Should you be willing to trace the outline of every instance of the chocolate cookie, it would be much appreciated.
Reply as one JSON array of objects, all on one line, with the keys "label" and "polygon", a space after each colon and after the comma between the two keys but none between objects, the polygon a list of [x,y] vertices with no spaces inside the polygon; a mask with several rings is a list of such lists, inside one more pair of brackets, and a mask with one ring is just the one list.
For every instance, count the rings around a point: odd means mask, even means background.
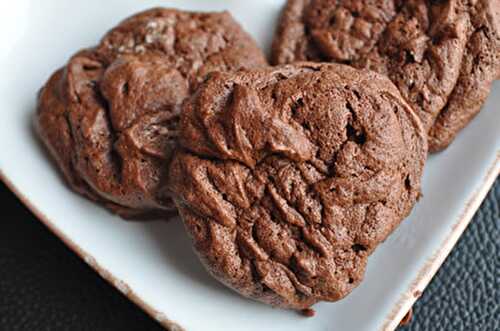
[{"label": "chocolate cookie", "polygon": [[489,91],[492,80],[498,75],[500,66],[499,55],[498,19],[499,2],[486,0],[451,0],[439,1],[417,0],[404,1],[400,0],[289,0],[282,16],[273,45],[272,63],[279,64],[305,60],[346,63],[359,68],[368,68],[388,76],[415,110],[428,132],[436,124],[432,130],[430,147],[432,151],[444,148],[478,111]]},{"label": "chocolate cookie", "polygon": [[92,199],[101,202],[120,215],[127,217],[153,217],[175,209],[171,200],[161,192],[172,150],[176,143],[178,118],[181,104],[210,71],[228,71],[267,65],[264,56],[251,38],[233,19],[229,13],[201,13],[187,12],[171,9],[154,9],[132,16],[107,33],[96,47],[80,51],[71,58],[65,67],[55,72],[39,94],[36,122],[39,134],[51,152],[72,188]]},{"label": "chocolate cookie", "polygon": [[453,140],[458,132],[468,124],[480,110],[490,92],[493,81],[500,77],[500,0],[478,0],[471,10],[470,18],[472,27],[465,54],[462,60],[460,75],[452,93],[449,98],[445,107],[440,112],[429,133],[429,150],[438,151],[447,147]]},{"label": "chocolate cookie", "polygon": [[258,70],[247,70],[236,73],[213,73],[200,87],[196,93],[185,102],[180,124],[179,150],[174,155],[169,174],[169,188],[174,194],[176,204],[201,260],[213,276],[245,296],[276,306],[298,309],[306,308],[320,300],[334,301],[342,298],[362,281],[368,255],[382,242],[409,213],[420,194],[420,179],[427,152],[425,132],[418,118],[388,79],[373,72],[342,65],[303,63]]}]

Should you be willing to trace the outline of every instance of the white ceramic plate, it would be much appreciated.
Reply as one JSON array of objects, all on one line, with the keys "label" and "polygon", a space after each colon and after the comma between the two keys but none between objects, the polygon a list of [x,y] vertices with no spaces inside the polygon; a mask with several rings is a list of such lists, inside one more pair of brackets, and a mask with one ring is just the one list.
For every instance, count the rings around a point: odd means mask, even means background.
[{"label": "white ceramic plate", "polygon": [[242,298],[208,277],[192,252],[180,222],[154,222],[145,224],[125,222],[68,190],[32,133],[31,120],[35,105],[35,95],[52,71],[59,67],[78,49],[95,44],[103,33],[124,18],[142,9],[160,5],[202,10],[228,9],[265,49],[269,48],[277,17],[284,1],[263,0],[245,1],[34,1],[4,1],[0,3],[0,70],[1,74],[0,87],[0,167],[3,179],[38,216],[43,222],[104,277],[164,325],[173,330],[177,327],[189,330],[288,330],[393,330],[434,274],[462,232],[499,172],[500,166],[500,110],[500,83],[496,85],[483,111],[444,153],[429,158],[423,183],[424,197],[411,215],[371,257],[364,282],[346,299],[337,303],[322,303],[315,306],[317,313],[315,318],[304,318],[293,312],[271,308]]}]

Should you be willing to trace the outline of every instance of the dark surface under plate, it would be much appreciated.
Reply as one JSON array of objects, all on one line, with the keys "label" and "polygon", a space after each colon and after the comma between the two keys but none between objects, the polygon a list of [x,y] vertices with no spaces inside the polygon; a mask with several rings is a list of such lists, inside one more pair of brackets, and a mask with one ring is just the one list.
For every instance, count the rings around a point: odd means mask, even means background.
[{"label": "dark surface under plate", "polygon": [[[158,324],[101,278],[40,223],[2,183],[0,189],[0,198],[2,209],[0,225],[0,331],[33,330],[164,330]],[[500,330],[500,178],[495,184],[462,237],[438,273],[414,307],[414,318],[408,326],[400,328],[400,331],[421,330]],[[337,331],[333,323],[331,331]]]}]

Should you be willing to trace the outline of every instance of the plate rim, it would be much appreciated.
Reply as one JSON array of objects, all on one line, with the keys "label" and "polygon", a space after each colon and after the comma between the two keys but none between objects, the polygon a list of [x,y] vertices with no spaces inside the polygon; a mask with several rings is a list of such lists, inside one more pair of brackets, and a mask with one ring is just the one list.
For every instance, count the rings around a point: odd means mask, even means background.
[{"label": "plate rim", "polygon": [[185,331],[187,330],[174,321],[170,320],[164,313],[157,310],[140,297],[141,296],[133,292],[128,284],[98,263],[94,257],[83,249],[65,234],[42,212],[38,209],[4,173],[0,168],[0,179],[7,187],[33,214],[48,230],[60,240],[73,252],[101,277],[128,299],[131,301],[167,330],[172,331]]},{"label": "plate rim", "polygon": [[451,227],[452,228],[432,255],[428,258],[424,264],[415,275],[407,289],[400,297],[394,306],[385,318],[380,331],[393,331],[398,327],[400,322],[418,299],[433,278],[452,250],[471,221],[473,217],[493,185],[498,176],[500,176],[500,150],[496,150],[496,156],[485,172],[480,185],[468,196],[461,212]]},{"label": "plate rim", "polygon": [[[452,226],[450,232],[444,239],[434,253],[418,271],[405,292],[400,297],[397,302],[385,318],[380,331],[392,331],[396,329],[403,318],[428,285],[459,239],[487,194],[500,174],[500,150],[496,150],[496,156],[487,169],[480,186],[468,196],[459,217]],[[83,249],[65,234],[25,196],[17,186],[0,170],[0,179],[34,215],[44,225],[70,249],[105,280],[167,330],[174,331],[186,331],[183,327],[167,317],[166,313],[157,310],[140,297],[141,296],[133,292],[128,284],[114,275],[108,270],[99,264],[94,257]]]}]

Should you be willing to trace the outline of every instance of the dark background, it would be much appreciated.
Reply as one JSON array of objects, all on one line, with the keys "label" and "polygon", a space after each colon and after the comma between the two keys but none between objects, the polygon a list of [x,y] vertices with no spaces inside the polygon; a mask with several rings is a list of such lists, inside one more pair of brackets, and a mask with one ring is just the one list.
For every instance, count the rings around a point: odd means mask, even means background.
[{"label": "dark background", "polygon": [[[163,330],[159,325],[101,278],[43,226],[4,185],[0,183],[1,218],[0,235],[0,331],[34,330],[38,331],[49,330]],[[495,184],[457,245],[440,270],[414,307],[414,317],[410,324],[398,331],[447,330],[476,330],[493,331],[500,330],[500,178]],[[332,325],[332,331],[339,331]]]}]

